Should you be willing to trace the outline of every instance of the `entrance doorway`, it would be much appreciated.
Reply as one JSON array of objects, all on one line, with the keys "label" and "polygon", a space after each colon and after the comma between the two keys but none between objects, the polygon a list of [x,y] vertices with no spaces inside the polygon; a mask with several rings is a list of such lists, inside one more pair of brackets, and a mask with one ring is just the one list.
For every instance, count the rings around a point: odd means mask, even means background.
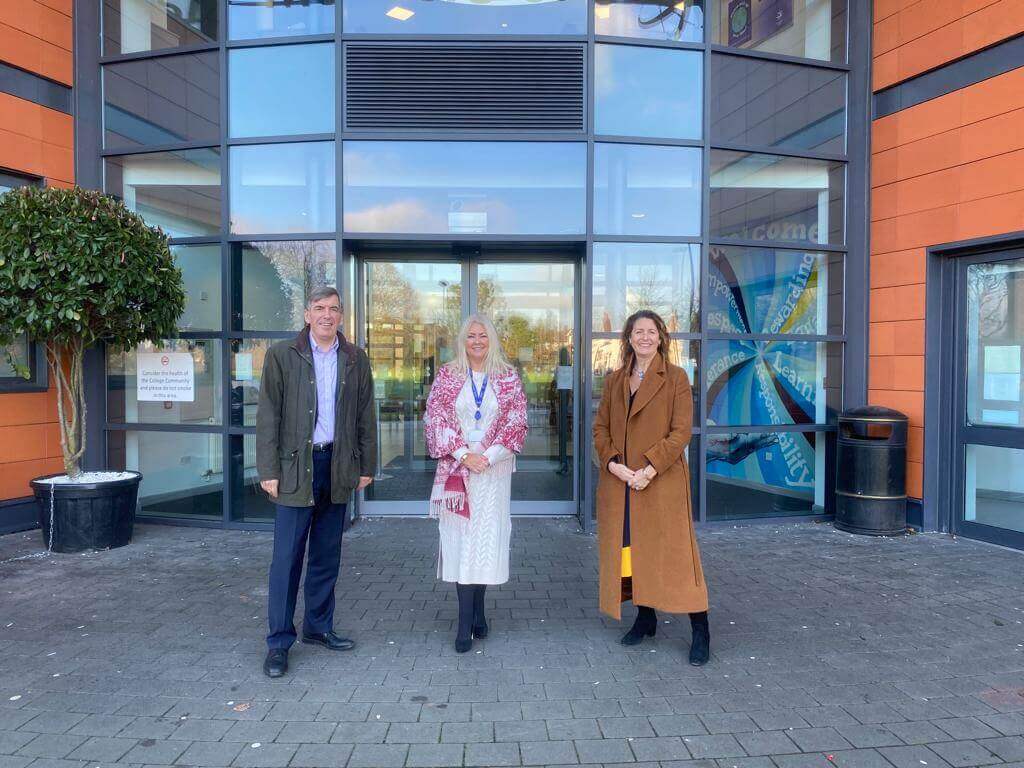
[{"label": "entrance doorway", "polygon": [[427,454],[423,430],[425,404],[438,368],[454,358],[457,333],[464,318],[478,312],[492,317],[507,357],[520,374],[527,395],[529,432],[512,481],[512,514],[578,514],[576,409],[578,405],[578,267],[574,253],[480,252],[475,249],[464,253],[414,256],[394,250],[356,255],[358,297],[357,325],[373,369],[379,450],[377,477],[359,499],[362,515],[425,515],[436,464]]},{"label": "entrance doorway", "polygon": [[956,445],[954,454],[957,465],[955,499],[954,530],[961,535],[1024,549],[1024,388],[1021,381],[1024,368],[1024,250],[1017,249],[996,254],[984,254],[957,260],[957,346]]}]

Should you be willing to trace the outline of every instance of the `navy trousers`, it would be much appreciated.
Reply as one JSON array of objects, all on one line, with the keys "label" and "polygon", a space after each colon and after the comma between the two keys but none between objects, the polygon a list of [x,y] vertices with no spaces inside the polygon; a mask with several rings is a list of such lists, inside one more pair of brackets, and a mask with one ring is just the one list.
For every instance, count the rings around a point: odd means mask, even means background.
[{"label": "navy trousers", "polygon": [[313,507],[276,506],[273,556],[270,570],[268,608],[269,631],[266,642],[270,649],[288,649],[296,640],[294,617],[300,579],[308,541],[308,561],[304,586],[305,614],[303,628],[305,633],[316,634],[333,631],[335,588],[339,572],[341,543],[346,505],[331,503],[330,451],[313,453]]}]

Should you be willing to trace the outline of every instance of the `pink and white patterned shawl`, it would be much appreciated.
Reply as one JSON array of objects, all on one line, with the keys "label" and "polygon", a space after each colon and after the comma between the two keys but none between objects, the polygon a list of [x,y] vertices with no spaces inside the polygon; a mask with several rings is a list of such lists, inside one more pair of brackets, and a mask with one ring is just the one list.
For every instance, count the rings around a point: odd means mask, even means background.
[{"label": "pink and white patterned shawl", "polygon": [[[430,517],[437,517],[443,512],[449,512],[468,518],[470,513],[466,489],[469,470],[458,463],[452,455],[455,450],[468,446],[456,413],[456,401],[467,377],[450,364],[441,367],[433,383],[427,400],[424,427],[426,444],[430,456],[438,460],[429,506]],[[526,396],[518,375],[513,368],[507,373],[489,381],[498,400],[499,411],[481,442],[481,451],[494,444],[500,444],[513,453],[521,452],[527,432]]]}]

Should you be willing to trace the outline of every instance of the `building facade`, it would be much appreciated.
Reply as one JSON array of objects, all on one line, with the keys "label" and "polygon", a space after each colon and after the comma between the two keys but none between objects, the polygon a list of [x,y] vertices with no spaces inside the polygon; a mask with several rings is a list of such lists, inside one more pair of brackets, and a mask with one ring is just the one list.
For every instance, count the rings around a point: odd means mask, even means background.
[{"label": "building facade", "polygon": [[914,507],[925,529],[947,531],[1024,548],[1024,460],[1021,359],[1024,336],[1024,306],[1019,305],[1024,265],[1024,43],[1024,5],[997,0],[929,4],[893,1],[875,3],[873,69],[874,107],[871,184],[870,401],[907,412],[911,420],[908,460],[909,494],[924,503]]},{"label": "building facade", "polygon": [[[823,0],[543,0],[494,2],[369,0],[252,3],[239,0],[80,0],[75,3],[75,146],[79,183],[112,193],[170,235],[190,298],[177,335],[161,347],[191,373],[192,389],[176,401],[152,401],[138,378],[149,349],[96,351],[89,365],[91,465],[142,471],[140,513],[148,519],[201,525],[265,527],[273,514],[255,479],[253,432],[262,358],[269,345],[297,332],[305,296],[318,283],[336,284],[346,303],[345,333],[368,350],[375,371],[380,474],[357,502],[362,514],[422,514],[433,470],[422,438],[422,408],[436,369],[450,358],[458,324],[472,311],[490,313],[527,388],[531,430],[513,486],[514,513],[575,515],[591,528],[595,479],[589,426],[606,374],[616,366],[621,323],[635,308],[652,307],[669,322],[675,360],[694,381],[695,435],[688,451],[699,521],[821,517],[833,510],[836,413],[872,400],[908,411],[913,424],[909,466],[915,523],[946,531],[955,519],[934,506],[956,491],[927,485],[925,415],[924,299],[929,249],[974,237],[1023,230],[1020,200],[1007,191],[1006,216],[984,232],[912,224],[930,241],[906,241],[904,181],[935,194],[949,185],[919,183],[920,172],[894,157],[928,134],[905,126],[936,125],[927,108],[952,92],[911,103],[936,70],[1024,32],[1017,7],[1003,3],[952,3],[939,20],[919,2]],[[975,34],[972,6],[1003,19]],[[947,52],[926,39],[943,33]],[[976,80],[983,88],[1012,72]],[[1008,366],[1007,350],[986,353]],[[1018,137],[1024,120],[1006,118]],[[937,264],[963,263],[936,253]]]},{"label": "building facade", "polygon": [[[73,152],[73,111],[72,0],[21,0],[10,3],[0,3],[0,193],[21,185],[71,186],[75,180]],[[38,516],[33,503],[26,500],[30,478],[62,470],[54,391],[50,385],[45,359],[39,346],[23,337],[8,349],[17,363],[30,367],[30,380],[19,378],[6,355],[0,355],[0,533],[33,525]]]}]

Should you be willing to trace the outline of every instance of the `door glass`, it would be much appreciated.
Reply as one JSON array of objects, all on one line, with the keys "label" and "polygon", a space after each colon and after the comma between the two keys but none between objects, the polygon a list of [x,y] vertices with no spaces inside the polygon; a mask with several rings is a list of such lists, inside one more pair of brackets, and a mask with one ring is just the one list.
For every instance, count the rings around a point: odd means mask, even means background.
[{"label": "door glass", "polygon": [[964,517],[966,521],[1024,533],[1024,450],[985,445],[966,445],[965,497]]},{"label": "door glass", "polygon": [[565,263],[518,263],[485,263],[478,266],[476,310],[492,318],[502,339],[504,351],[519,373],[527,395],[529,430],[525,446],[517,461],[517,471],[512,480],[512,501],[571,501],[573,496],[574,294],[574,265]]},{"label": "door glass", "polygon": [[366,501],[420,500],[425,513],[436,464],[427,454],[423,432],[423,418],[426,400],[437,369],[452,358],[453,345],[461,320],[461,266],[455,263],[391,262],[367,262],[366,267],[366,343],[374,378],[374,404],[378,427],[378,476],[365,492]]},{"label": "door glass", "polygon": [[967,418],[969,425],[1024,427],[1024,409],[1022,405],[1022,348],[1024,344],[1024,311],[1018,312],[1017,301],[1024,301],[1024,258],[1010,261],[970,265],[967,269]]}]

